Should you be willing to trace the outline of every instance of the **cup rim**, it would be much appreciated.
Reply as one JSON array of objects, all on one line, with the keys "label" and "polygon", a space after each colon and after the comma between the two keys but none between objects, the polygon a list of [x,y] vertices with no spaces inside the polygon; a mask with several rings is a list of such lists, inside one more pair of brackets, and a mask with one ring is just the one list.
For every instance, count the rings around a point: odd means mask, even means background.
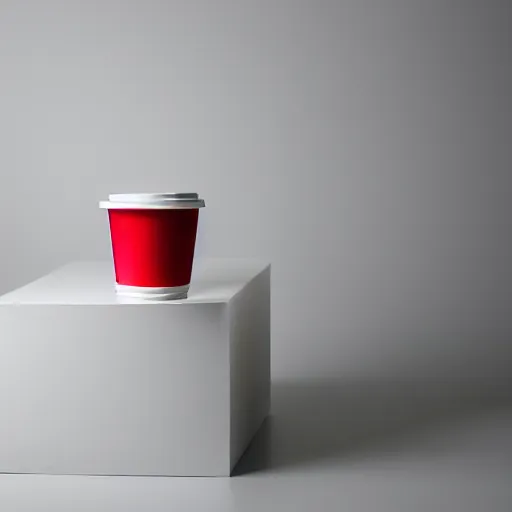
[{"label": "cup rim", "polygon": [[197,193],[189,192],[158,192],[156,193],[122,193],[110,194],[107,201],[100,201],[99,206],[104,209],[195,209],[205,207],[205,201],[199,197]]}]

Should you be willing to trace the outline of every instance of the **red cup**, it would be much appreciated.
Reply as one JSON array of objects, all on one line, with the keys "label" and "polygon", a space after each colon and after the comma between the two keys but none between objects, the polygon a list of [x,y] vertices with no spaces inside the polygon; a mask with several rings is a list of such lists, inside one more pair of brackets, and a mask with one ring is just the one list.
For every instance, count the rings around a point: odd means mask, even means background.
[{"label": "red cup", "polygon": [[165,194],[111,194],[108,201],[100,202],[100,207],[108,209],[117,294],[130,297],[153,300],[183,299],[187,297],[191,277],[197,229],[199,208],[204,207],[204,201],[194,193],[169,193]]}]

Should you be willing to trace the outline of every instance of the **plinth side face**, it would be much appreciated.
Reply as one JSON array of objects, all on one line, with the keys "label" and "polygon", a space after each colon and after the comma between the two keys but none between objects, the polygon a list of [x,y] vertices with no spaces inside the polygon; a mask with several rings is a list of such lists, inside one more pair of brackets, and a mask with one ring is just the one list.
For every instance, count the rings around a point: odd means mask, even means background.
[{"label": "plinth side face", "polygon": [[270,314],[270,268],[268,268],[250,282],[230,304],[229,310],[230,318],[230,359],[231,381],[231,424],[230,459],[231,469],[235,466],[253,437],[269,413],[270,407],[270,341],[271,337]]},{"label": "plinth side face", "polygon": [[2,330],[0,341],[0,408],[8,421],[0,422],[0,472],[82,474],[214,476],[229,474],[230,401],[229,396],[229,332],[225,303],[213,304],[196,304],[169,307],[165,304],[135,305],[0,305],[0,323]]}]

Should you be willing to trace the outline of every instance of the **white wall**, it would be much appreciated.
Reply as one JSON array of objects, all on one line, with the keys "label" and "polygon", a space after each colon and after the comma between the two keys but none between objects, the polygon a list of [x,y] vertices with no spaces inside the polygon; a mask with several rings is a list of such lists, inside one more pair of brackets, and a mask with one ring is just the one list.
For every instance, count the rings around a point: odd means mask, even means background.
[{"label": "white wall", "polygon": [[273,373],[275,379],[335,377],[426,382],[460,381],[506,383],[512,373],[511,229],[512,91],[510,8],[507,2],[261,0],[243,1],[0,0],[0,190],[1,238],[0,293],[30,280],[72,258],[109,258],[108,227],[97,201],[114,191],[197,190],[208,202],[202,213],[198,256],[257,256],[273,262]]}]

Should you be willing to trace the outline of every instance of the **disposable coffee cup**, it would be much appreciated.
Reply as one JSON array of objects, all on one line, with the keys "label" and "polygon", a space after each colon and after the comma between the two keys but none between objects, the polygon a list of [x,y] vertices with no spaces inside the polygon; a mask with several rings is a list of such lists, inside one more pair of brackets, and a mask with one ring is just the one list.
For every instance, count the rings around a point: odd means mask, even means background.
[{"label": "disposable coffee cup", "polygon": [[162,300],[183,299],[187,297],[191,279],[197,230],[199,209],[205,206],[204,200],[199,198],[197,193],[138,193],[136,194],[110,194],[108,201],[100,201],[100,208],[107,209],[109,221],[116,283],[116,291],[120,296],[150,300]]}]

